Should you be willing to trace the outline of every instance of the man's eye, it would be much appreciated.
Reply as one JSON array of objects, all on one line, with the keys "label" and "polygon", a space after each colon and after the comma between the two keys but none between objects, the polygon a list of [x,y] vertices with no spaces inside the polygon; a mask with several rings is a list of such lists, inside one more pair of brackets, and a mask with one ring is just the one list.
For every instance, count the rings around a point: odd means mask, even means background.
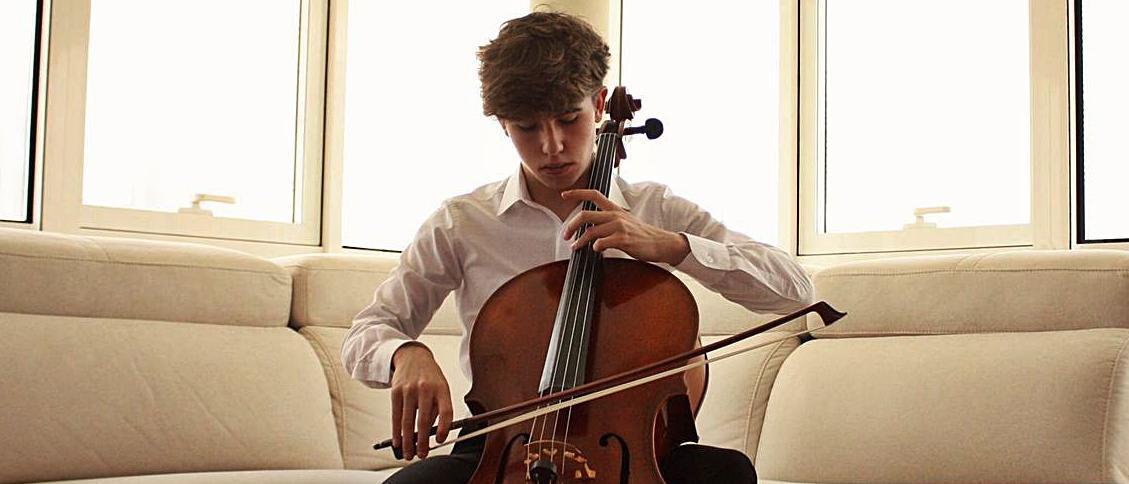
[{"label": "man's eye", "polygon": [[536,129],[536,125],[530,125],[518,124],[516,125],[519,130],[528,132],[533,130]]},{"label": "man's eye", "polygon": [[578,116],[573,116],[569,118],[562,118],[558,120],[561,124],[566,124],[566,125],[574,123],[580,117]]}]

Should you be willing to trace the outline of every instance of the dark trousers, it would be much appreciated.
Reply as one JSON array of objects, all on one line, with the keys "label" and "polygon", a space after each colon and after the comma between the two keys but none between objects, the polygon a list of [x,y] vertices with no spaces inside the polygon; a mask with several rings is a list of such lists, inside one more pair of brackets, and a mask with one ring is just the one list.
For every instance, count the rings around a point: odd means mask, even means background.
[{"label": "dark trousers", "polygon": [[[735,450],[692,444],[687,444],[675,448],[661,465],[661,474],[669,484],[723,483],[746,484],[756,482],[756,474],[753,466],[747,456]],[[478,438],[457,443],[450,455],[429,457],[404,468],[384,482],[389,484],[463,484],[469,481],[477,467],[485,440],[483,436]]]}]

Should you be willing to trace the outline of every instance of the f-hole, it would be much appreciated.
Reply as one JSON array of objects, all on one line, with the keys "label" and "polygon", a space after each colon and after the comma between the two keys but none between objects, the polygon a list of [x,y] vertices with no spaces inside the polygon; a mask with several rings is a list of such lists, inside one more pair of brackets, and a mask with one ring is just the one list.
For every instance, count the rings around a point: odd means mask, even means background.
[{"label": "f-hole", "polygon": [[603,434],[599,440],[599,444],[603,447],[607,447],[609,439],[614,438],[617,442],[618,440],[621,457],[620,484],[627,484],[628,482],[630,470],[630,453],[625,441],[619,436],[613,433]]},{"label": "f-hole", "polygon": [[529,443],[529,433],[520,433],[511,438],[505,447],[497,469],[495,484],[503,484],[504,473],[511,451],[512,447],[516,441],[520,438],[524,439],[522,445]]}]

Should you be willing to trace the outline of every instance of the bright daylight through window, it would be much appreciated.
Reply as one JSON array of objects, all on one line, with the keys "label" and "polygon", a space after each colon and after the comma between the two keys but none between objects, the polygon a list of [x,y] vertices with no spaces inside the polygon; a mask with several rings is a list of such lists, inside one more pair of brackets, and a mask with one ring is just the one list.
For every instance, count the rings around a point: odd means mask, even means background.
[{"label": "bright daylight through window", "polygon": [[[726,2],[699,2],[691,9],[678,2],[657,2],[629,0],[623,2],[622,79],[632,94],[644,100],[635,123],[639,125],[648,117],[658,118],[665,124],[665,134],[655,141],[629,139],[629,157],[621,164],[620,175],[630,182],[653,181],[669,185],[675,194],[693,200],[731,228],[766,243],[776,244],[779,238],[778,190],[780,159],[779,127],[780,105],[780,1]],[[678,19],[678,35],[671,35],[672,19]]]},{"label": "bright daylight through window", "polygon": [[197,0],[189,2],[138,0],[91,0],[83,184],[83,204],[168,212],[189,207],[196,193],[232,197],[236,203],[208,205],[216,216],[289,223],[298,222],[295,207],[296,190],[300,190],[301,156],[295,156],[300,17],[300,0]]},{"label": "bright daylight through window", "polygon": [[1028,0],[952,0],[941,2],[909,2],[902,0],[874,0],[863,2],[821,1],[824,28],[821,43],[818,162],[820,193],[818,232],[825,233],[896,231],[915,221],[914,209],[948,206],[951,212],[929,215],[926,223],[936,222],[938,228],[1016,225],[1030,223],[1031,191],[1029,23]]},{"label": "bright daylight through window", "polygon": [[0,220],[13,221],[25,221],[28,217],[29,188],[32,122],[32,105],[35,34],[37,1],[33,0],[6,0],[0,4],[0,65],[4,66],[0,71],[0,145]]},{"label": "bright daylight through window", "polygon": [[1100,0],[1083,0],[1081,12],[1082,28],[1081,44],[1083,49],[1082,57],[1081,84],[1083,113],[1079,141],[1084,151],[1080,157],[1083,167],[1082,191],[1084,195],[1080,235],[1086,241],[1111,240],[1129,240],[1129,204],[1124,187],[1129,177],[1129,156],[1124,146],[1126,127],[1126,115],[1129,111],[1129,92],[1125,87],[1125,79],[1129,72],[1125,62],[1125,47],[1129,45],[1129,32],[1125,27],[1129,20],[1129,3]]},{"label": "bright daylight through window", "polygon": [[[503,21],[529,13],[529,0],[444,3],[443,15],[434,15],[434,6],[427,2],[388,2],[373,0],[352,1],[349,5],[348,50],[345,111],[342,246],[386,250],[403,250],[423,221],[446,199],[511,175],[520,160],[495,119],[484,117],[479,92],[477,48],[494,37]],[[403,20],[429,18],[422,24]]]}]

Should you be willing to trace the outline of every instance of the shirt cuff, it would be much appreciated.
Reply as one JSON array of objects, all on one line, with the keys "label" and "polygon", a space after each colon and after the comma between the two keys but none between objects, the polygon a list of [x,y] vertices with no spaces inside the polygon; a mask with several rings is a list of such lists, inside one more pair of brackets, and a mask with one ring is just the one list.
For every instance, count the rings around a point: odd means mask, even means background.
[{"label": "shirt cuff", "polygon": [[686,237],[690,247],[690,254],[674,268],[694,278],[706,283],[714,283],[720,281],[728,271],[733,270],[734,266],[728,248],[725,244],[688,233],[680,232]]},{"label": "shirt cuff", "polygon": [[372,382],[374,388],[387,388],[391,385],[392,365],[392,359],[396,351],[402,346],[409,343],[422,344],[415,340],[408,339],[394,338],[381,343],[380,347],[373,355],[369,369],[371,373],[365,378],[360,380]]}]

